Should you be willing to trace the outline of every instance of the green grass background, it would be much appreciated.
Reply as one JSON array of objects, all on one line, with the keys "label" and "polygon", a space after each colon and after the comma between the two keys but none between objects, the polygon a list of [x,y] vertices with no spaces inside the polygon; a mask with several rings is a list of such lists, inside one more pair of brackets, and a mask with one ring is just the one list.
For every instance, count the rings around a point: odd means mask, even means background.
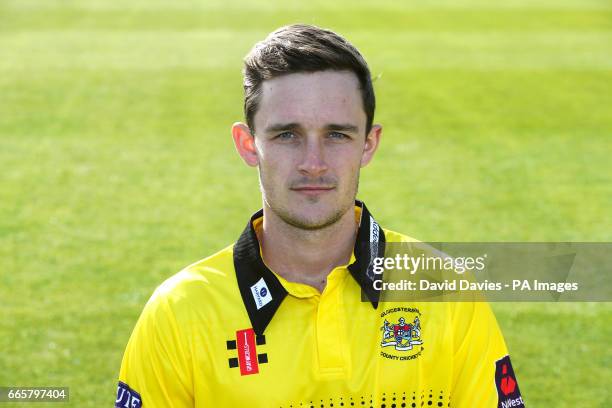
[{"label": "green grass background", "polygon": [[[136,319],[155,286],[184,266],[236,240],[250,213],[260,207],[256,172],[242,164],[230,141],[230,123],[242,119],[241,59],[254,43],[278,26],[302,21],[332,28],[349,38],[365,55],[375,76],[378,105],[376,120],[385,126],[382,145],[373,163],[362,172],[360,196],[383,225],[426,241],[611,241],[612,186],[612,3],[603,0],[409,1],[222,1],[0,0],[0,386],[70,386],[72,407],[112,406],[121,356]],[[612,307],[608,304],[494,304],[509,347],[527,407],[609,407],[612,372]]]}]

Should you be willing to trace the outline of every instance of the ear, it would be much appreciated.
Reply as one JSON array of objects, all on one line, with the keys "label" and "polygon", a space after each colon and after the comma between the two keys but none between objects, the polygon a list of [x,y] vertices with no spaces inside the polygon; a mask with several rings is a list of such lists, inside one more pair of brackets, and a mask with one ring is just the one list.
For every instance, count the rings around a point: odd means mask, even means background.
[{"label": "ear", "polygon": [[232,125],[231,130],[235,148],[246,164],[253,167],[257,166],[259,162],[255,145],[254,138],[249,128],[245,123],[237,122]]},{"label": "ear", "polygon": [[378,147],[380,140],[382,132],[382,126],[376,124],[372,126],[370,131],[366,137],[364,148],[361,160],[361,167],[366,166],[372,159]]}]

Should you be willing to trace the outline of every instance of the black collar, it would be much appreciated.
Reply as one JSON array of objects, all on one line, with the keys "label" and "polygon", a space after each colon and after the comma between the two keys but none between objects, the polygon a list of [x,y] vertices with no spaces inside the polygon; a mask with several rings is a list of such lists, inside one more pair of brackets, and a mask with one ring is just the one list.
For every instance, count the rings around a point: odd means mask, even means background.
[{"label": "black collar", "polygon": [[[263,216],[263,210],[258,210],[251,218],[247,226],[234,246],[233,259],[241,296],[249,316],[252,326],[257,334],[262,335],[265,329],[286,296],[287,292],[273,272],[268,269],[261,257],[258,239],[253,226],[254,221]],[[354,249],[355,261],[348,266],[350,273],[360,286],[362,290],[362,299],[364,294],[375,309],[378,305],[380,292],[374,289],[373,282],[375,278],[372,267],[373,257],[384,257],[385,245],[385,236],[383,231],[372,217],[363,202],[356,200],[355,205],[361,207],[361,217]],[[263,293],[266,303],[258,309],[254,292]]]}]

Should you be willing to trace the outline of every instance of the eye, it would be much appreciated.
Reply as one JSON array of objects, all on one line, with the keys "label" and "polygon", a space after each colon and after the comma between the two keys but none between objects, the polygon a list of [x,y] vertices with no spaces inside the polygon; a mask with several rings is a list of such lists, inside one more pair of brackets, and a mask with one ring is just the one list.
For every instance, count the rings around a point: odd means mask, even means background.
[{"label": "eye", "polygon": [[279,134],[275,137],[275,139],[283,141],[289,141],[295,139],[295,137],[296,137],[294,133],[289,131],[286,131]]},{"label": "eye", "polygon": [[328,135],[331,139],[342,140],[351,138],[347,135],[339,132],[332,132]]}]

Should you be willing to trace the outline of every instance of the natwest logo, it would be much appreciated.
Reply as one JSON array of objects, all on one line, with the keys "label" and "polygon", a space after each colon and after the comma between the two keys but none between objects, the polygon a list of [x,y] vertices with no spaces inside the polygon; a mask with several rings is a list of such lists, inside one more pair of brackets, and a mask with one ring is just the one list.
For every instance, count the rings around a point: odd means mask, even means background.
[{"label": "natwest logo", "polygon": [[513,377],[507,375],[507,370],[508,372],[507,365],[503,363],[502,368],[502,375],[500,387],[503,394],[507,396],[508,395],[514,392],[516,387],[516,382]]},{"label": "natwest logo", "polygon": [[522,397],[519,396],[518,398],[514,399],[509,399],[501,403],[501,408],[521,407],[525,407],[523,402]]},{"label": "natwest logo", "polygon": [[495,382],[498,394],[498,408],[512,408],[510,407],[524,408],[525,406],[517,384],[515,375],[510,361],[510,357],[507,355],[496,362],[495,378]]}]

